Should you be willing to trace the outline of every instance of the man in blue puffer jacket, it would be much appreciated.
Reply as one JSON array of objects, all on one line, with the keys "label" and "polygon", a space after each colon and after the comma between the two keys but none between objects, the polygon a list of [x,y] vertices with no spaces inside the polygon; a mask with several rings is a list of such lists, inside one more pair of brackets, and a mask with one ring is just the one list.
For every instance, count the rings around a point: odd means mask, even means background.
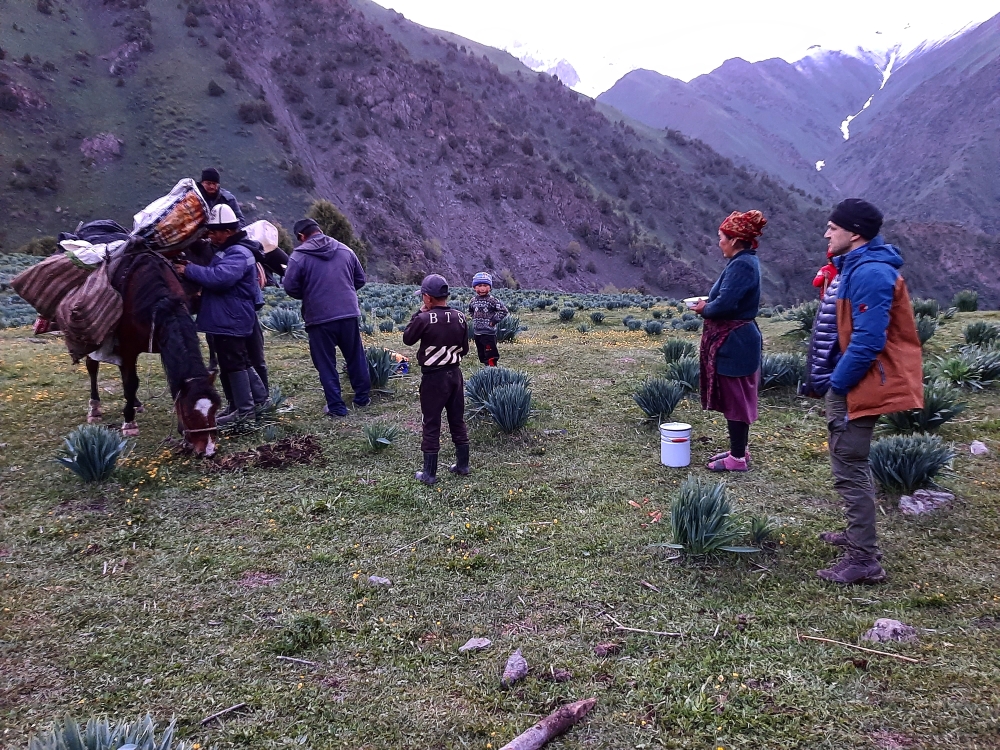
[{"label": "man in blue puffer jacket", "polygon": [[[229,205],[221,204],[212,208],[207,226],[208,237],[216,253],[208,267],[189,264],[175,266],[179,273],[203,288],[201,305],[197,320],[197,330],[212,335],[222,377],[228,379],[236,410],[217,419],[219,426],[255,415],[255,401],[262,403],[267,400],[267,393],[254,394],[248,369],[252,366],[249,350],[257,319],[256,311],[264,302],[258,279],[253,242],[239,226],[239,222]],[[254,386],[261,381],[254,379]]]}]

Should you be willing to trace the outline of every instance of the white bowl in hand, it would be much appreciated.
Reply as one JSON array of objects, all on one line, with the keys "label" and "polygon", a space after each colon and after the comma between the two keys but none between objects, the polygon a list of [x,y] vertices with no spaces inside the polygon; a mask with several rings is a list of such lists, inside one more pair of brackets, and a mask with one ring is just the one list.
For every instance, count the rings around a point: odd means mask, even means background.
[{"label": "white bowl in hand", "polygon": [[693,309],[697,305],[699,301],[707,301],[709,297],[705,296],[697,296],[693,297],[686,298],[682,301],[688,309]]}]

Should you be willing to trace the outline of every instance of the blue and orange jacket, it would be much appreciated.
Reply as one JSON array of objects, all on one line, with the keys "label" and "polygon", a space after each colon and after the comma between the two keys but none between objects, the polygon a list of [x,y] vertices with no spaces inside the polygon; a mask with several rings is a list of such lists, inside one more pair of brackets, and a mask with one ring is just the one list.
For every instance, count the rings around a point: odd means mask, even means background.
[{"label": "blue and orange jacket", "polygon": [[839,284],[837,290],[837,331],[841,355],[830,377],[830,387],[835,394],[846,395],[849,419],[923,407],[922,353],[907,286],[899,270],[904,262],[897,249],[877,236],[867,244],[835,259],[839,269]]}]

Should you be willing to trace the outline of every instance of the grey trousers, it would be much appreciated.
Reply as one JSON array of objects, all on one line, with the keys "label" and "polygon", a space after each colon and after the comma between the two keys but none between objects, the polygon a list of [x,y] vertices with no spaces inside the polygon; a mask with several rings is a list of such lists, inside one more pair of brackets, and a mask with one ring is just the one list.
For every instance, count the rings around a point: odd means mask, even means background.
[{"label": "grey trousers", "polygon": [[829,435],[828,442],[835,488],[840,496],[845,508],[848,549],[852,556],[864,560],[874,560],[877,551],[875,493],[874,481],[869,464],[869,456],[873,431],[878,416],[863,417],[848,421],[846,397],[837,395],[832,390],[827,392],[825,400]]}]

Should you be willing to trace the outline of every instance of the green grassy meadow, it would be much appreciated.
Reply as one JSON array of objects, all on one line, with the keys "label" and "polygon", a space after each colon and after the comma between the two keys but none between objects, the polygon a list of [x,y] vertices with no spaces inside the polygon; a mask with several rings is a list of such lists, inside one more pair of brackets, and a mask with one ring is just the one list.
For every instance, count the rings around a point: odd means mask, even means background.
[{"label": "green grassy meadow", "polygon": [[[596,710],[552,748],[1000,748],[1000,475],[1000,410],[994,389],[968,394],[969,409],[940,432],[958,448],[953,472],[941,481],[960,497],[953,508],[932,516],[904,517],[890,498],[880,503],[879,528],[889,583],[873,588],[837,588],[814,577],[836,554],[815,537],[820,530],[843,528],[832,483],[819,404],[782,391],[763,394],[760,421],[751,429],[752,472],[728,477],[729,492],[741,513],[767,513],[779,521],[774,552],[688,561],[648,545],[670,541],[669,504],[680,483],[726,445],[725,421],[688,397],[673,415],[695,427],[691,469],[668,469],[659,464],[659,439],[630,396],[645,378],[665,370],[659,347],[670,335],[697,341],[697,334],[628,332],[617,310],[587,334],[559,321],[555,311],[522,312],[529,330],[501,348],[501,364],[531,373],[536,413],[525,432],[508,438],[482,420],[471,425],[473,474],[461,479],[446,472],[454,451],[444,442],[438,486],[429,489],[412,479],[419,466],[418,374],[391,382],[392,393],[336,423],[321,415],[322,395],[304,340],[270,336],[267,351],[273,378],[295,407],[277,416],[279,435],[315,434],[325,458],[312,466],[226,471],[172,450],[171,403],[157,359],[141,360],[142,434],[134,451],[109,483],[89,487],[52,461],[64,435],[84,420],[88,398],[85,368],[71,365],[60,338],[33,339],[24,327],[0,331],[0,747],[25,748],[30,735],[63,715],[178,718],[181,735],[205,748],[498,748],[563,702],[597,696]],[[917,628],[919,643],[875,646],[921,660],[919,665],[795,638],[798,633],[854,643],[880,617],[897,618]],[[792,322],[761,318],[767,351],[794,351],[804,346]],[[964,323],[999,315],[969,312],[945,323],[925,348],[936,355],[959,343]],[[361,427],[381,417],[405,430],[393,446],[377,455],[365,443]],[[121,387],[115,367],[101,370],[107,424],[120,424]],[[505,660],[518,647],[532,668],[527,679],[506,690],[498,683]],[[318,620],[311,646],[287,649],[288,626]],[[222,440],[222,456],[264,442],[259,432]],[[493,639],[486,651],[460,655],[457,648],[474,635]],[[368,341],[407,353],[398,333],[375,333]],[[634,629],[681,632],[682,638],[617,632],[611,618]],[[618,654],[598,658],[593,646],[612,640],[623,645]],[[203,726],[202,719],[240,702],[246,707]],[[393,579],[391,589],[368,586],[369,574]],[[970,456],[971,439],[987,442],[989,455]],[[463,368],[468,376],[478,367],[473,349]],[[307,663],[277,659],[281,648]]]}]

